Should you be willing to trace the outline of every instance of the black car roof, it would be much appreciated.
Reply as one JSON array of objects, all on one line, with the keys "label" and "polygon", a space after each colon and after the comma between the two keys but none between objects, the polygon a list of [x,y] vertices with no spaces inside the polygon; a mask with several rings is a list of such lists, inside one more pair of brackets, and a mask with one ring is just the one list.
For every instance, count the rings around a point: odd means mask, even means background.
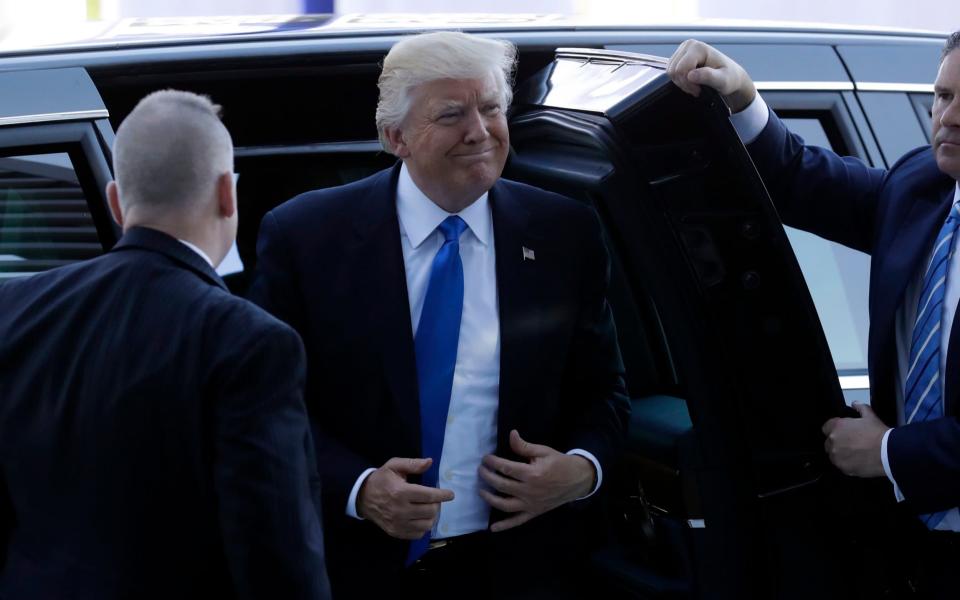
[{"label": "black car roof", "polygon": [[112,23],[95,23],[77,27],[62,35],[55,35],[38,44],[13,41],[0,45],[0,61],[7,63],[18,57],[59,55],[66,53],[95,53],[107,50],[167,50],[203,45],[225,46],[297,41],[322,43],[335,52],[340,45],[336,42],[365,40],[372,50],[389,46],[398,37],[415,32],[448,29],[503,36],[520,43],[542,44],[549,39],[554,47],[582,39],[584,43],[625,43],[638,39],[648,42],[675,40],[679,37],[700,36],[715,42],[822,43],[826,41],[850,43],[942,43],[946,33],[905,29],[707,19],[674,23],[616,23],[563,15],[465,14],[433,14],[371,15],[360,14],[340,16],[321,15],[185,18],[149,18],[127,19]]}]

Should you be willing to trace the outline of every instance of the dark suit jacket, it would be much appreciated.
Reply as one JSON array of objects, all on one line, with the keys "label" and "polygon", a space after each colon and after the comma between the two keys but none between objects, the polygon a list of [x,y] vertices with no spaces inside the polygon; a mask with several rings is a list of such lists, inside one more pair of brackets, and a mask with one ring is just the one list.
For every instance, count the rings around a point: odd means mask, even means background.
[{"label": "dark suit jacket", "polygon": [[[868,360],[873,408],[886,424],[896,426],[896,374],[895,315],[904,300],[904,291],[929,252],[954,198],[956,182],[938,169],[930,146],[918,148],[906,154],[889,170],[870,168],[856,158],[841,158],[825,149],[803,145],[803,140],[789,132],[772,111],[769,122],[761,135],[748,148],[785,223],[872,255],[869,298],[870,320]],[[913,510],[921,514],[960,505],[960,424],[957,420],[960,397],[960,324],[955,317],[946,364],[944,418],[895,428],[888,441],[888,454],[893,475]]]},{"label": "dark suit jacket", "polygon": [[249,302],[229,294],[220,278],[201,257],[170,236],[147,228],[133,228],[108,255],[0,285],[0,457],[6,561],[0,573],[0,597],[20,599],[328,598],[317,505],[319,488],[310,486],[315,458],[301,394],[305,369],[303,347],[296,333]]},{"label": "dark suit jacket", "polygon": [[[268,213],[263,220],[258,246],[259,272],[250,292],[253,299],[301,332],[308,354],[307,406],[315,429],[324,497],[328,557],[334,593],[339,594],[402,567],[408,543],[388,537],[374,525],[344,515],[349,493],[360,473],[393,457],[420,457],[419,407],[413,339],[395,197],[399,165],[349,185],[302,194]],[[623,370],[611,314],[605,298],[609,267],[598,219],[592,210],[567,198],[502,179],[490,191],[494,232],[501,335],[501,363],[497,454],[515,459],[507,443],[510,430],[516,427],[527,440],[565,450],[581,447],[593,453],[604,467],[610,466],[623,436],[629,406],[622,379]],[[541,548],[569,549],[570,544],[550,543],[557,538],[576,539],[569,508],[563,508],[507,533],[496,534],[505,562],[537,555]],[[534,250],[535,260],[523,260],[523,247]]]}]

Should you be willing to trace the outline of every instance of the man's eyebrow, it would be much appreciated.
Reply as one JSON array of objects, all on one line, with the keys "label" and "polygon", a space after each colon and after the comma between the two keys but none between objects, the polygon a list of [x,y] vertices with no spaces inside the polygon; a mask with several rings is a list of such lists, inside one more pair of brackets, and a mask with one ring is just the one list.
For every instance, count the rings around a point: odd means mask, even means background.
[{"label": "man's eyebrow", "polygon": [[440,111],[450,109],[460,109],[464,105],[460,102],[455,100],[443,100],[438,102],[434,106],[435,110]]},{"label": "man's eyebrow", "polygon": [[942,85],[936,84],[935,83],[933,90],[935,95],[936,94],[942,93],[948,91],[946,87]]}]

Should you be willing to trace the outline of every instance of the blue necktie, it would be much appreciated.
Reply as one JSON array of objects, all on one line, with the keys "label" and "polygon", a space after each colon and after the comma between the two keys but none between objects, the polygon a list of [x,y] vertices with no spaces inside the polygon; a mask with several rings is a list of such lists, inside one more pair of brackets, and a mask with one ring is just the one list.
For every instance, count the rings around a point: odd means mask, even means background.
[{"label": "blue necktie", "polygon": [[[930,262],[924,275],[913,333],[904,396],[904,411],[906,424],[941,418],[943,415],[943,375],[940,371],[941,325],[949,262],[953,254],[953,238],[960,223],[960,213],[956,204],[952,208],[938,235]],[[933,529],[941,522],[947,511],[920,516],[929,529]]]},{"label": "blue necktie", "polygon": [[[458,216],[450,216],[438,226],[444,237],[444,242],[433,261],[427,290],[415,340],[415,351],[419,392],[422,456],[434,459],[431,466],[422,476],[422,485],[436,488],[456,361],[464,293],[464,273],[459,251],[459,238],[468,225]],[[412,542],[407,560],[408,566],[420,558],[428,548],[430,537],[429,532],[420,539]]]}]

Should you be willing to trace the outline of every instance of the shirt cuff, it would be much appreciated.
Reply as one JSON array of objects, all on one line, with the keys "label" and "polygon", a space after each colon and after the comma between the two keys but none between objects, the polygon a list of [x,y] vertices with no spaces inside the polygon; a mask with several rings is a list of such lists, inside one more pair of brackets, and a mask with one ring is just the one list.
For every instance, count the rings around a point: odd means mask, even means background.
[{"label": "shirt cuff", "polygon": [[357,479],[353,487],[352,488],[347,502],[346,511],[347,516],[361,520],[365,520],[359,516],[356,504],[360,489],[368,476],[376,470],[375,468],[367,468]]},{"label": "shirt cuff", "polygon": [[586,495],[576,499],[575,501],[583,500],[592,496],[599,490],[602,482],[602,471],[599,462],[593,454],[583,449],[572,449],[565,454],[570,455],[574,455],[581,456],[589,460],[593,464],[596,475],[596,483],[592,490]]},{"label": "shirt cuff", "polygon": [[745,108],[741,111],[730,116],[730,120],[742,142],[747,145],[753,142],[762,132],[766,126],[769,119],[769,109],[762,97],[757,93],[753,101]]},{"label": "shirt cuff", "polygon": [[898,502],[902,502],[905,499],[899,487],[894,478],[890,467],[888,455],[888,438],[893,429],[891,428],[884,433],[881,444],[881,460],[884,471],[887,477],[893,486],[895,496]]}]

